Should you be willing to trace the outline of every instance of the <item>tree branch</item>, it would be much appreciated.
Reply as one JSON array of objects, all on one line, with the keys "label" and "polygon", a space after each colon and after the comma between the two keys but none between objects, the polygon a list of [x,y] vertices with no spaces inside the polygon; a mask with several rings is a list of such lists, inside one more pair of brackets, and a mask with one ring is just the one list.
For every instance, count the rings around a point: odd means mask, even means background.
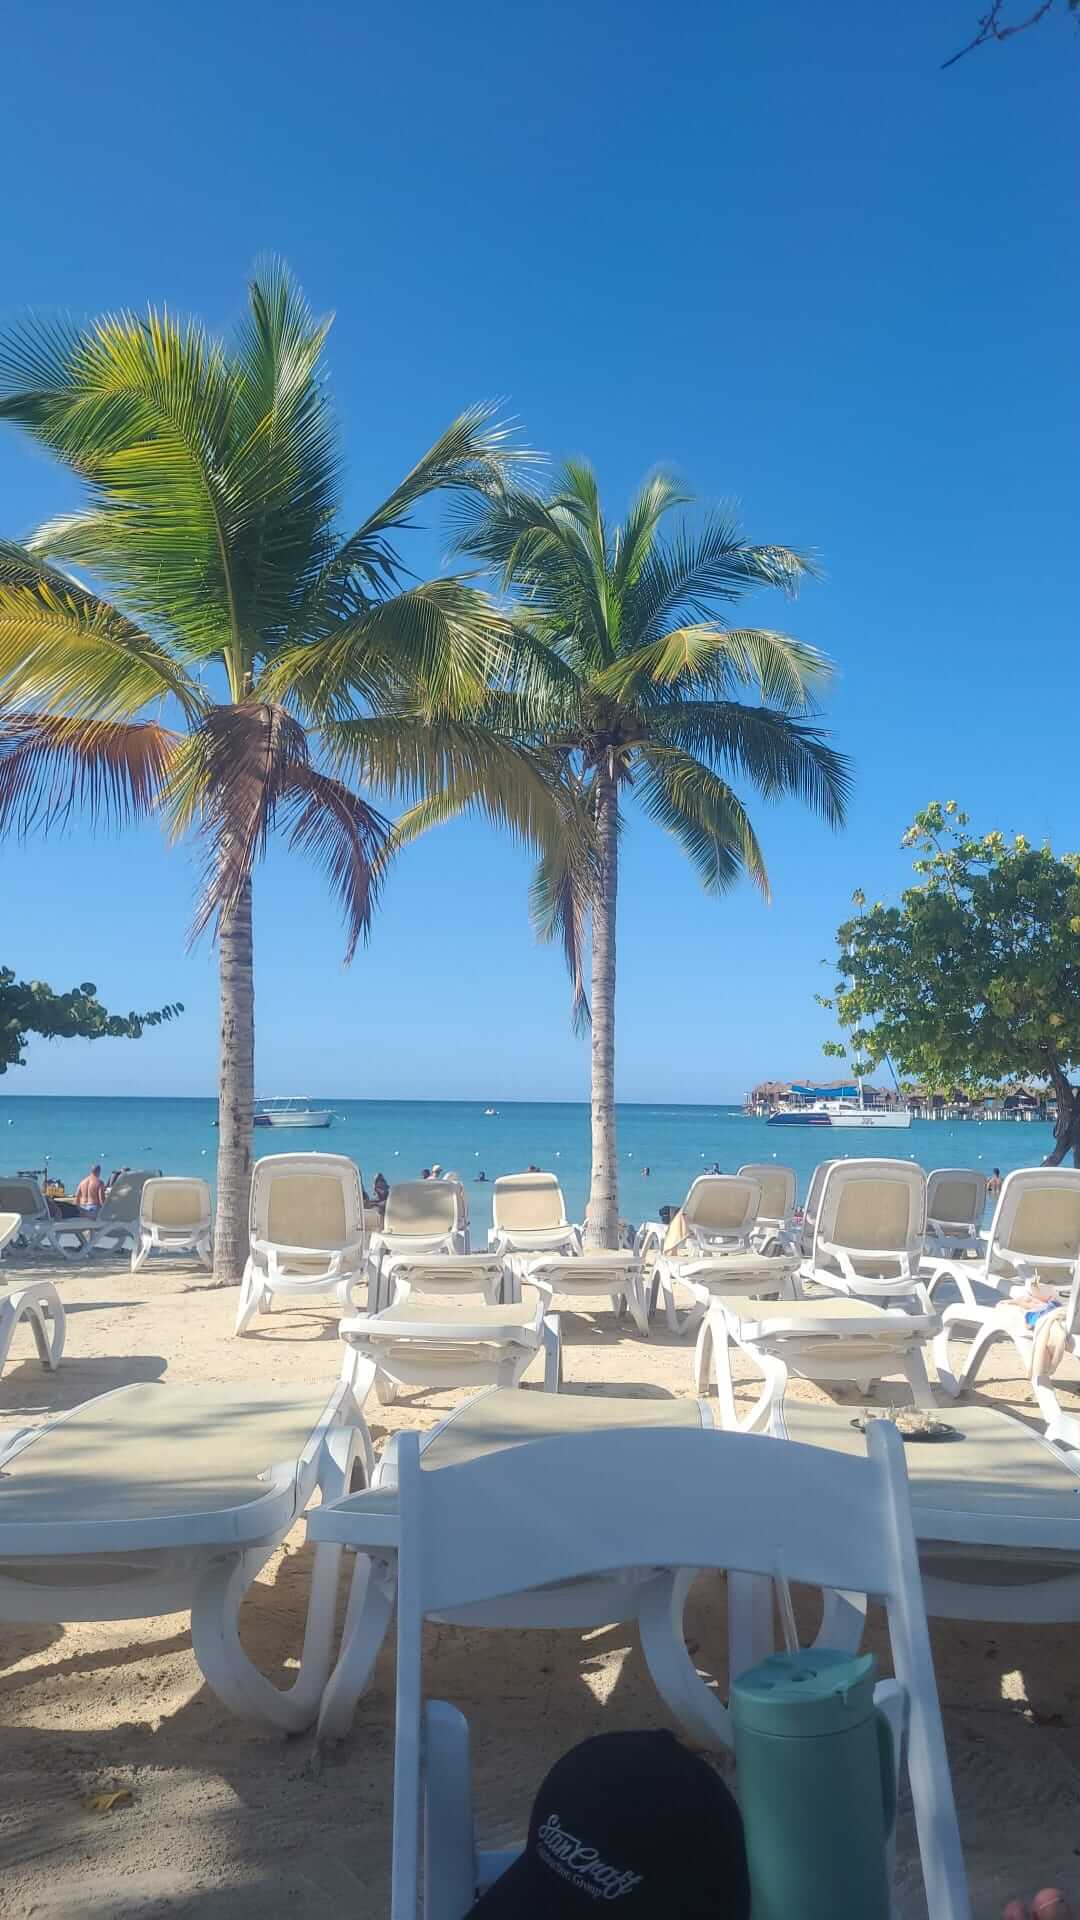
[{"label": "tree branch", "polygon": [[[974,38],[942,64],[941,70],[945,70],[982,45],[990,41],[1003,42],[1036,26],[1054,7],[1056,0],[1044,0],[1024,19],[1010,25],[1002,22],[1005,0],[992,0],[987,13],[979,19],[977,32]],[[1070,0],[1070,6],[1075,6],[1075,0]]]}]

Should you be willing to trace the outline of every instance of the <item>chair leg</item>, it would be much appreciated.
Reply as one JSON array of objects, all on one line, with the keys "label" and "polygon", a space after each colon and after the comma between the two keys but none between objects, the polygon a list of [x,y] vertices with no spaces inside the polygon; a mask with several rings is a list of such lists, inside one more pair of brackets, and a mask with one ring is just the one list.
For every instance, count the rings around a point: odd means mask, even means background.
[{"label": "chair leg", "polygon": [[254,1274],[250,1259],[245,1267],[244,1274],[242,1279],[234,1332],[234,1336],[242,1335],[247,1329],[262,1303],[263,1289],[261,1279]]},{"label": "chair leg", "polygon": [[476,1892],[477,1875],[468,1723],[459,1710],[442,1701],[430,1701],[425,1707],[423,1810],[424,1854],[424,1920],[454,1920],[472,1910]]},{"label": "chair leg", "polygon": [[647,1308],[640,1277],[634,1275],[629,1284],[629,1291],[626,1297],[630,1313],[639,1334],[647,1340],[650,1336],[650,1328]]},{"label": "chair leg", "polygon": [[708,1750],[729,1750],[733,1742],[728,1711],[699,1673],[686,1647],[683,1619],[687,1597],[695,1576],[693,1570],[681,1569],[654,1579],[645,1589],[639,1604],[638,1621],[642,1650],[657,1690],[691,1739]]},{"label": "chair leg", "polygon": [[374,1388],[377,1400],[381,1405],[388,1406],[394,1404],[398,1396],[398,1384],[390,1378],[381,1367],[377,1367],[374,1384]]},{"label": "chair leg", "polygon": [[694,1393],[699,1398],[708,1397],[713,1356],[714,1339],[711,1318],[707,1314],[699,1331],[694,1354],[693,1373]]},{"label": "chair leg", "polygon": [[149,1236],[140,1232],[133,1244],[131,1256],[130,1269],[132,1273],[138,1272],[143,1265],[150,1251],[151,1243]]},{"label": "chair leg", "polygon": [[561,1321],[557,1314],[544,1315],[543,1330],[544,1362],[544,1391],[556,1393],[560,1391],[563,1380]]},{"label": "chair leg", "polygon": [[396,1558],[385,1562],[360,1553],[356,1557],[338,1657],[324,1689],[318,1717],[317,1737],[319,1741],[336,1741],[347,1735],[358,1700],[365,1692],[392,1616],[396,1591]]}]

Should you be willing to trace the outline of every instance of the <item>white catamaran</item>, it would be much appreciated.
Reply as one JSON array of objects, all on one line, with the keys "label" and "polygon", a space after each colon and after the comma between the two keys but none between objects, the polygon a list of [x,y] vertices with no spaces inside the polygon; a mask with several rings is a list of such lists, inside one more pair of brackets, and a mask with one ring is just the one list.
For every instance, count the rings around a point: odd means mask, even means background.
[{"label": "white catamaran", "polygon": [[[863,1085],[859,1080],[857,1099],[844,1091],[831,1097],[809,1098],[803,1105],[774,1108],[767,1117],[767,1125],[777,1125],[839,1129],[909,1128],[912,1115],[906,1106],[888,1107],[866,1106]],[[792,1093],[812,1095],[814,1089],[793,1086]]]}]

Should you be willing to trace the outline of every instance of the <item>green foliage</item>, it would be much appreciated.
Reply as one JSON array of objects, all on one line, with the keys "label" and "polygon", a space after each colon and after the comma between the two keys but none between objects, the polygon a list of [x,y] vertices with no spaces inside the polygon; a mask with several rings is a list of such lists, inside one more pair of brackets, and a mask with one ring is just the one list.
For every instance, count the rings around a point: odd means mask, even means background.
[{"label": "green foliage", "polygon": [[25,1064],[23,1050],[31,1033],[47,1038],[139,1038],[146,1027],[154,1027],[183,1013],[182,1003],[171,1003],[155,1011],[123,1015],[111,1014],[97,999],[94,983],[86,983],[60,994],[41,981],[19,981],[11,969],[0,966],[0,1075],[10,1067]]},{"label": "green foliage", "polygon": [[[866,1071],[888,1057],[900,1072],[932,1087],[982,1094],[1014,1075],[1050,1079],[1062,1100],[1069,1092],[1064,1076],[1080,1063],[1080,856],[1032,847],[1023,835],[973,834],[955,802],[933,803],[919,814],[901,842],[915,853],[916,883],[903,893],[899,907],[854,898],[858,913],[839,928],[835,1011],[846,1034],[855,1071]],[[846,1049],[832,1042],[825,1050],[841,1056]]]}]

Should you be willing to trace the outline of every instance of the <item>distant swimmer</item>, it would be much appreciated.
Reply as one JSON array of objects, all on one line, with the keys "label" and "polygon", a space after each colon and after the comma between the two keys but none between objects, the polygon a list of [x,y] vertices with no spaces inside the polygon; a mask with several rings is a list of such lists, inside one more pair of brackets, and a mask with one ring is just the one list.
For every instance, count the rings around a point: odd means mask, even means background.
[{"label": "distant swimmer", "polygon": [[995,1166],[987,1182],[987,1196],[994,1197],[1000,1192],[1002,1184],[1002,1179],[1000,1169]]},{"label": "distant swimmer", "polygon": [[641,1177],[646,1178],[650,1177],[651,1173],[651,1167],[646,1165],[641,1168]]},{"label": "distant swimmer", "polygon": [[428,1180],[432,1178],[432,1169],[428,1167],[424,1167],[421,1171],[421,1179]]},{"label": "distant swimmer", "polygon": [[487,1181],[488,1177],[484,1170],[480,1170],[475,1177],[476,1182],[481,1183]]},{"label": "distant swimmer", "polygon": [[75,1205],[86,1212],[95,1214],[104,1202],[106,1197],[106,1189],[101,1177],[101,1164],[95,1163],[89,1172],[78,1185],[74,1197]]},{"label": "distant swimmer", "polygon": [[527,1170],[530,1173],[536,1173],[540,1171],[540,1168],[534,1163],[529,1163]]}]

